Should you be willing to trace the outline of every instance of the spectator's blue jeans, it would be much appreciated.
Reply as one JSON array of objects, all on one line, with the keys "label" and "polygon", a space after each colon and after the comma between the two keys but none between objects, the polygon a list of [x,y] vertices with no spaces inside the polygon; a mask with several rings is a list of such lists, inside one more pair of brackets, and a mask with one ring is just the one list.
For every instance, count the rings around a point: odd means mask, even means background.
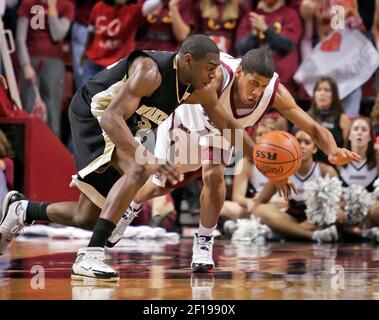
[{"label": "spectator's blue jeans", "polygon": [[103,67],[96,64],[89,59],[87,59],[84,64],[83,72],[82,77],[81,85],[83,85],[92,77],[104,69]]},{"label": "spectator's blue jeans", "polygon": [[73,23],[71,32],[72,52],[73,73],[74,75],[75,89],[78,89],[81,85],[82,82],[81,79],[83,72],[83,67],[81,64],[81,58],[85,50],[88,34],[88,26],[82,25],[77,23]]},{"label": "spectator's blue jeans", "polygon": [[[46,56],[47,57],[37,56],[31,56],[31,63],[36,73],[37,86],[39,87],[41,96],[46,105],[47,117],[49,127],[53,130],[57,137],[60,138],[61,128],[61,121],[62,103],[64,94],[65,76],[65,68],[64,61],[60,59]],[[32,111],[36,97],[36,94],[30,81],[25,79],[21,68],[20,73],[20,85],[21,101],[23,106],[29,113]]]}]

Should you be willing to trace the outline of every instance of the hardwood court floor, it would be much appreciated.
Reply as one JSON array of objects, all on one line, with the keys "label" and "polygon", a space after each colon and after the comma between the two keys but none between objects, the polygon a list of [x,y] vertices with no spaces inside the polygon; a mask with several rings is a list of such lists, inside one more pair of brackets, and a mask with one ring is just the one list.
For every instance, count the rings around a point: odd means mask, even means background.
[{"label": "hardwood court floor", "polygon": [[[108,257],[114,267],[120,271],[121,279],[119,284],[72,282],[70,278],[71,265],[75,258],[77,249],[86,245],[87,241],[71,240],[24,239],[19,238],[5,255],[0,257],[0,299],[172,299],[176,300],[199,299],[246,300],[269,299],[379,299],[379,247],[371,244],[356,244],[318,245],[307,243],[268,243],[261,245],[239,243],[235,244],[225,240],[216,240],[214,250],[216,268],[212,274],[192,274],[190,269],[192,240],[186,239],[166,241],[146,240],[124,240],[116,247],[108,251]],[[41,270],[45,277],[43,282]]]}]

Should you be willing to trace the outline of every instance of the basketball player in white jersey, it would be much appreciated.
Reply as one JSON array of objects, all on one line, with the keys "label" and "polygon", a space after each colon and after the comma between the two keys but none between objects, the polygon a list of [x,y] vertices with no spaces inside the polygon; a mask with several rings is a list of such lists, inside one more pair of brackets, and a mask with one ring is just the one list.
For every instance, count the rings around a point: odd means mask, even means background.
[{"label": "basketball player in white jersey", "polygon": [[267,225],[273,230],[286,237],[297,239],[306,239],[321,242],[333,242],[338,240],[338,234],[335,225],[321,230],[315,230],[315,226],[308,221],[305,212],[306,206],[304,202],[304,185],[305,183],[326,175],[337,176],[337,172],[333,167],[323,163],[313,161],[313,155],[317,152],[317,148],[311,137],[304,130],[299,130],[295,135],[301,146],[303,159],[301,167],[290,179],[297,189],[297,194],[292,195],[292,197],[289,201],[287,210],[284,212],[278,209],[275,205],[268,203],[276,191],[274,185],[269,181],[259,195],[255,201],[256,204],[253,210],[254,216],[261,219],[261,222]]},{"label": "basketball player in white jersey", "polygon": [[[295,125],[310,134],[319,148],[327,154],[330,162],[335,163],[347,163],[354,159],[359,161],[359,157],[347,150],[338,148],[333,137],[330,132],[315,121],[297,105],[293,98],[286,88],[280,84],[279,77],[274,71],[274,63],[270,53],[261,49],[253,49],[248,52],[240,59],[236,59],[228,55],[222,54],[220,58],[222,63],[218,69],[215,78],[206,89],[210,100],[217,94],[220,105],[230,117],[239,123],[241,127],[254,126],[272,105],[285,117]],[[199,137],[198,149],[191,149],[190,153],[202,152],[202,163],[181,166],[181,170],[186,173],[185,182],[189,182],[201,169],[204,185],[200,200],[201,204],[199,233],[194,236],[192,268],[195,271],[207,271],[215,267],[212,256],[213,240],[212,233],[216,227],[220,211],[223,205],[225,197],[224,164],[212,164],[214,148],[224,148],[231,154],[231,149],[225,140],[217,141],[216,137],[220,136],[220,133],[203,112],[201,105],[189,110],[181,106],[158,128],[155,156],[161,158],[170,159],[170,146],[175,143],[175,147],[179,149],[187,148],[188,139],[181,138],[177,141],[173,141],[170,128],[181,128],[185,137],[191,132],[198,131]],[[137,194],[123,218],[119,223],[109,239],[108,246],[113,246],[120,240],[126,227],[132,219],[140,210],[142,201],[170,192],[173,187],[164,180],[153,177]],[[286,181],[275,182],[275,186],[287,199],[291,193],[291,185]],[[198,98],[195,93],[186,101],[190,103]],[[211,160],[207,165],[206,160]]]}]

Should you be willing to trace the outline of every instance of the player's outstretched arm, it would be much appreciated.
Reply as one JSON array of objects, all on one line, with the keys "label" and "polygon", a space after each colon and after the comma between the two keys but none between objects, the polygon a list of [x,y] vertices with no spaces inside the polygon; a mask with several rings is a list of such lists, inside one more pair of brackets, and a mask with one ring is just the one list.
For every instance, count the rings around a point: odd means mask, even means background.
[{"label": "player's outstretched arm", "polygon": [[158,67],[154,61],[149,58],[142,57],[136,59],[129,68],[129,78],[125,84],[105,110],[100,122],[101,126],[108,135],[117,148],[125,152],[133,158],[139,145],[135,139],[126,122],[135,112],[139,105],[141,99],[145,96],[149,96],[161,85],[161,76],[159,72]]},{"label": "player's outstretched arm", "polygon": [[296,126],[308,133],[323,152],[328,155],[328,159],[330,163],[338,165],[343,165],[353,161],[360,161],[361,159],[359,155],[343,148],[338,148],[334,138],[330,131],[319,124],[297,105],[294,99],[287,89],[281,84],[280,84],[275,98],[274,105],[282,114],[285,117]]}]

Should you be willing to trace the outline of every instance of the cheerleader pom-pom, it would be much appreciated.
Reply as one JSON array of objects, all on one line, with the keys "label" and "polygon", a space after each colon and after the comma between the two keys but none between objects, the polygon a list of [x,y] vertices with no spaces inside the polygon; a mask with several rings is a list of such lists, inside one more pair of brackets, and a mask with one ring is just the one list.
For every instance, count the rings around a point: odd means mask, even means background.
[{"label": "cheerleader pom-pom", "polygon": [[253,218],[251,219],[237,219],[237,227],[232,236],[232,241],[256,242],[261,243],[265,243],[265,235],[268,233],[269,229],[266,225],[261,224],[258,219]]},{"label": "cheerleader pom-pom", "polygon": [[304,190],[304,196],[306,207],[306,214],[308,221],[317,226],[326,226],[335,223],[340,206],[340,201],[342,193],[342,183],[338,178],[327,175],[325,177],[321,177],[315,180],[304,183],[305,192]]},{"label": "cheerleader pom-pom", "polygon": [[359,185],[352,185],[344,189],[343,197],[345,202],[344,212],[347,224],[352,225],[357,225],[361,223],[367,215],[370,206],[372,202],[372,198],[370,193],[363,187]]}]

